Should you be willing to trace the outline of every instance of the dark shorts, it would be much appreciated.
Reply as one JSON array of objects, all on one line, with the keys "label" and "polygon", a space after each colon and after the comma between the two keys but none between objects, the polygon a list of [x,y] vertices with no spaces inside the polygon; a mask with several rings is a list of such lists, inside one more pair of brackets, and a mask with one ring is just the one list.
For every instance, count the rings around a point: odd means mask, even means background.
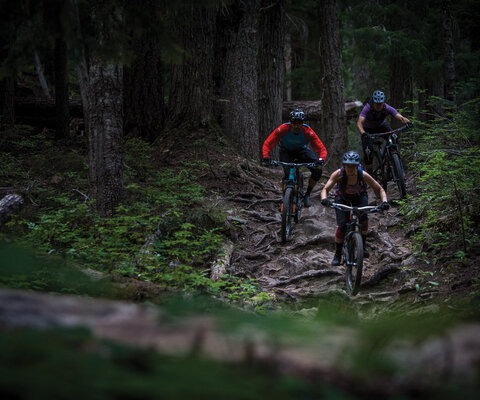
[{"label": "dark shorts", "polygon": [[[315,152],[309,148],[302,149],[299,151],[289,151],[280,147],[279,157],[280,161],[285,162],[309,163],[318,161],[319,158]],[[316,181],[320,180],[322,173],[322,167],[318,167],[308,168],[311,172],[311,177]],[[289,167],[284,167],[284,179],[288,179],[289,171]]]},{"label": "dark shorts", "polygon": [[[359,207],[368,205],[368,194],[364,193],[355,198],[353,198],[350,200],[346,200],[345,198],[338,196],[335,197],[335,202],[351,206]],[[349,220],[349,211],[336,210],[336,218],[339,231],[340,229],[344,233],[346,230],[346,225]],[[368,214],[366,213],[361,214],[359,219],[362,223],[368,220]]]}]

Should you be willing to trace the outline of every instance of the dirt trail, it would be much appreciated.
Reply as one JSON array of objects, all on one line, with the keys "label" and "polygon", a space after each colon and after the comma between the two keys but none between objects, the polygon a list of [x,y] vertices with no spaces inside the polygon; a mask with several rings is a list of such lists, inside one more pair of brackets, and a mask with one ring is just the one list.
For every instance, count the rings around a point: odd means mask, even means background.
[{"label": "dirt trail", "polygon": [[[273,292],[284,300],[302,300],[313,296],[317,297],[335,292],[346,296],[344,278],[344,267],[330,267],[334,249],[334,237],[336,226],[334,209],[324,208],[320,203],[320,191],[326,181],[327,177],[326,173],[312,194],[312,207],[303,210],[302,218],[296,226],[290,243],[282,244],[279,237],[280,223],[279,203],[281,196],[280,190],[281,170],[257,167],[259,175],[249,166],[244,165],[237,177],[245,179],[242,192],[235,195],[229,199],[240,214],[230,219],[235,223],[236,232],[233,236],[234,248],[231,260],[230,272],[256,278],[268,292]],[[367,247],[372,255],[365,260],[364,274],[361,292],[356,298],[369,301],[395,301],[400,291],[405,292],[415,288],[412,281],[400,267],[415,261],[411,258],[410,244],[400,225],[401,219],[398,213],[398,207],[394,205],[387,212],[370,214],[369,233],[367,240]],[[391,182],[388,191],[390,201],[398,197],[398,192]],[[375,195],[370,191],[369,196],[370,203],[377,201]],[[257,188],[262,183],[262,189]]]}]

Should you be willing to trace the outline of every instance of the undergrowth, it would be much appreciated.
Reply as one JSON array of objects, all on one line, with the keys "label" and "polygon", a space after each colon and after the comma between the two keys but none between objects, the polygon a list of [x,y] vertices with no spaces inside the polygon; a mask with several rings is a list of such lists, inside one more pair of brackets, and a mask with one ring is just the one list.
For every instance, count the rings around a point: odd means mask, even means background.
[{"label": "undergrowth", "polygon": [[[112,218],[101,218],[95,212],[94,199],[90,198],[87,177],[88,171],[85,152],[80,160],[81,147],[69,145],[64,148],[60,158],[55,146],[40,134],[27,137],[18,136],[8,145],[13,151],[1,157],[1,178],[9,178],[30,201],[30,205],[17,216],[13,216],[2,230],[12,236],[21,244],[33,248],[40,255],[56,255],[73,265],[110,274],[152,282],[171,291],[195,291],[206,292],[235,301],[248,301],[259,294],[254,281],[243,282],[232,276],[225,276],[214,283],[210,278],[210,264],[217,254],[223,240],[224,212],[218,205],[212,205],[203,188],[195,179],[195,168],[190,165],[156,169],[152,160],[152,146],[138,139],[131,139],[125,142],[124,168],[125,200]],[[55,168],[48,162],[56,159]],[[46,283],[37,287],[50,286]]]},{"label": "undergrowth", "polygon": [[416,244],[417,253],[434,262],[440,259],[453,259],[462,264],[469,257],[480,252],[479,228],[480,216],[480,160],[478,156],[480,145],[477,132],[471,128],[469,115],[472,115],[472,107],[478,110],[480,99],[478,99],[443,117],[416,124],[416,132],[414,140],[415,151],[409,164],[410,171],[415,175],[418,193],[403,203],[402,212],[407,223],[415,225],[413,238]]}]

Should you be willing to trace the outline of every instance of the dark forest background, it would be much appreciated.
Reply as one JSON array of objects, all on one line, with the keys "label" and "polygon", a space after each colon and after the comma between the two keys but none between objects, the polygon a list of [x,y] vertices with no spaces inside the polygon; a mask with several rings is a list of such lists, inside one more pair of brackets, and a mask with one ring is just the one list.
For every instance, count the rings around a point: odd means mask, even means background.
[{"label": "dark forest background", "polygon": [[[351,352],[355,373],[346,385],[343,376],[331,374],[334,384],[306,386],[288,378],[282,380],[263,365],[256,369],[247,363],[237,370],[193,358],[172,358],[95,341],[83,331],[55,332],[53,337],[34,331],[5,331],[0,338],[0,394],[13,398],[71,398],[74,387],[78,398],[89,398],[88,385],[94,382],[100,389],[98,398],[176,398],[180,386],[186,398],[215,398],[219,390],[228,398],[253,398],[257,394],[279,398],[344,398],[392,395],[392,386],[382,385],[377,377],[388,376],[398,384],[394,369],[373,351],[387,342],[384,338],[403,334],[408,328],[410,337],[439,331],[450,317],[478,321],[480,234],[480,159],[480,40],[477,32],[480,12],[479,1],[298,0],[191,1],[117,0],[0,0],[0,287],[165,304],[165,291],[187,293],[202,312],[219,306],[197,301],[192,292],[238,307],[263,316],[276,307],[272,299],[255,281],[241,274],[226,275],[214,280],[209,276],[210,264],[222,254],[227,239],[233,240],[241,220],[222,207],[222,201],[238,190],[242,174],[254,179],[264,172],[258,164],[261,144],[274,127],[286,119],[292,105],[302,105],[308,110],[307,118],[329,150],[325,173],[337,167],[340,155],[349,148],[361,150],[352,115],[344,106],[353,101],[363,102],[376,89],[384,90],[388,102],[413,122],[413,128],[400,138],[410,190],[406,199],[398,201],[398,223],[413,242],[413,253],[427,267],[415,271],[414,283],[420,304],[438,285],[451,293],[460,287],[464,307],[445,300],[442,305],[449,311],[434,320],[386,321],[383,326],[364,326],[363,348]],[[358,327],[358,315],[352,316],[351,304],[332,297],[333,307],[320,307],[321,318]],[[413,380],[405,397],[452,398],[460,389],[452,385],[423,389]],[[462,386],[468,399],[478,394],[478,378]],[[287,322],[260,321],[272,331],[286,333]],[[306,326],[287,325],[297,338]],[[183,385],[185,370],[196,385]],[[370,387],[356,385],[371,376]],[[174,305],[170,316],[182,315],[181,311]],[[442,273],[448,274],[448,282],[439,283]],[[64,373],[63,387],[56,378]]]}]

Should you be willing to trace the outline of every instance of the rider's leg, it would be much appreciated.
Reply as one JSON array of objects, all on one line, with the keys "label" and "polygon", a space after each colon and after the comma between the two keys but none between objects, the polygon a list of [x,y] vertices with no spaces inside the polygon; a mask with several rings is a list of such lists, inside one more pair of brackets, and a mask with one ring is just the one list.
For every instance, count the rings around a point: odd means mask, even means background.
[{"label": "rider's leg", "polygon": [[364,167],[367,172],[367,173],[371,174],[372,172],[372,165],[373,159],[372,154],[373,150],[371,140],[367,138],[368,132],[365,133],[367,134],[361,135],[361,136],[363,155]]},{"label": "rider's leg", "polygon": [[308,183],[304,198],[304,203],[305,207],[309,207],[311,206],[310,195],[313,189],[322,176],[322,169],[321,167],[318,167],[314,168],[310,168],[311,174]]},{"label": "rider's leg", "polygon": [[[345,237],[346,231],[346,225],[348,217],[348,213],[344,212],[345,211],[336,210],[337,228],[335,234],[335,253],[331,263],[332,266],[339,266],[341,262],[342,251],[343,243]],[[335,200],[337,203],[337,198]]]},{"label": "rider's leg", "polygon": [[[366,241],[368,230],[369,224],[368,215],[369,214],[365,213],[361,215],[360,214],[359,220],[360,222],[362,227],[361,232],[363,243],[364,254],[364,258],[368,258],[369,257],[369,253],[366,247]],[[360,207],[368,205],[368,197],[365,193],[360,199],[358,206]]]}]

